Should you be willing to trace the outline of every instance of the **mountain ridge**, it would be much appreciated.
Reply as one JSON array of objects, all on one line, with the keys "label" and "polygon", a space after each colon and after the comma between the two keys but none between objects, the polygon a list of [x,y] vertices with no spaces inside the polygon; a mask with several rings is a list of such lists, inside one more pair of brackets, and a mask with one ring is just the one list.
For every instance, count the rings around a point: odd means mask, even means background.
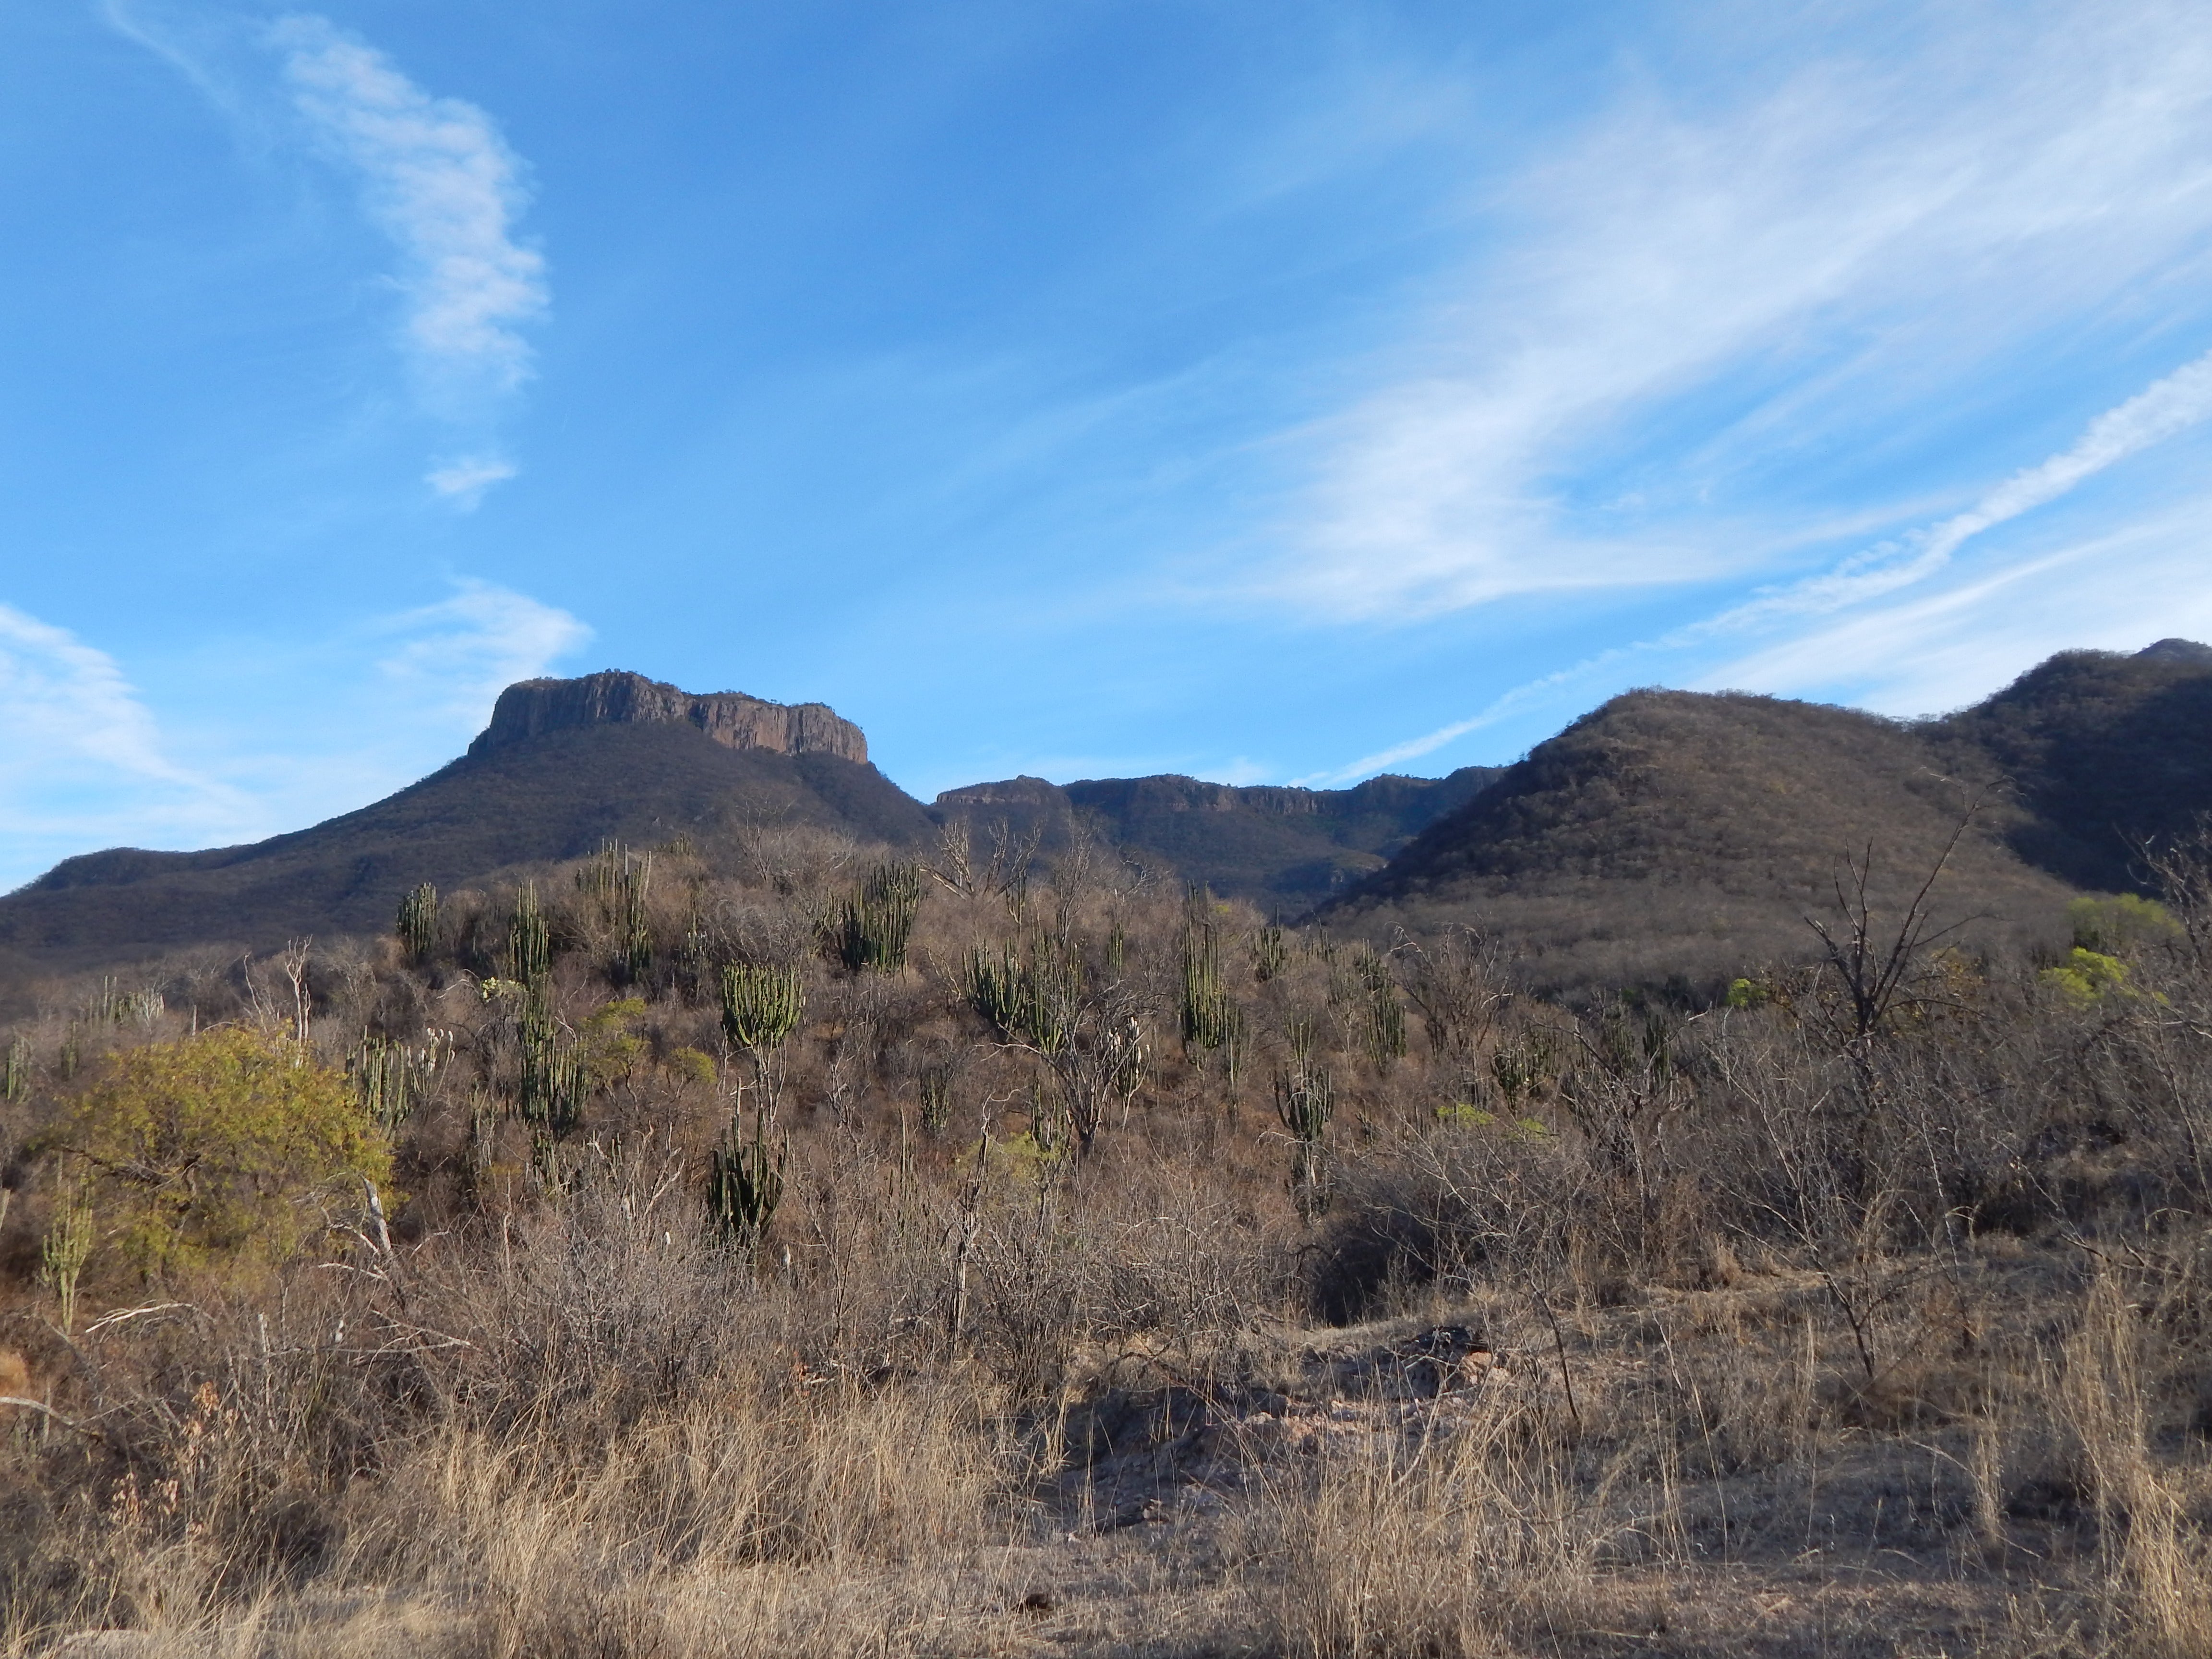
[{"label": "mountain ridge", "polygon": [[2069,893],[2143,887],[2142,846],[2185,831],[2212,803],[2212,647],[2167,639],[2136,653],[2060,652],[1969,708],[1920,723],[1744,693],[1632,692],[1590,711],[1510,768],[1465,767],[1442,779],[1382,775],[1343,790],[1219,784],[1178,775],[1054,782],[1028,775],[948,789],[925,806],[867,763],[865,733],[823,704],[779,704],[738,692],[696,694],[623,670],[509,686],[468,752],[413,785],[356,811],[252,845],[179,854],[115,848],[67,860],[0,901],[0,979],[97,966],[195,945],[266,949],[292,935],[382,932],[400,893],[422,879],[448,889],[507,878],[592,852],[609,838],[645,845],[681,836],[713,842],[750,823],[807,825],[920,857],[943,835],[984,830],[1030,844],[1046,862],[1085,834],[1105,839],[1134,860],[1270,911],[1373,933],[1468,921],[1539,935],[1563,975],[1650,978],[1680,940],[1699,940],[1705,975],[1801,938],[1802,917],[1847,850],[1880,854],[1878,886],[1924,862],[1969,798],[1982,803],[1949,884],[2015,931],[2043,929]]}]

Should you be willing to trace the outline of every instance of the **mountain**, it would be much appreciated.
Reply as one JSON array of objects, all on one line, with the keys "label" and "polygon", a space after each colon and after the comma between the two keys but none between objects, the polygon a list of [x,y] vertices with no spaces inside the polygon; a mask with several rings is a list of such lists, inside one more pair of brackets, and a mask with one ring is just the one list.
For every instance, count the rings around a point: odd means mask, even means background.
[{"label": "mountain", "polygon": [[1937,735],[1983,755],[2014,784],[2028,816],[2012,831],[2011,842],[2023,858],[2080,886],[2119,891],[2143,884],[2142,847],[2189,832],[2199,815],[2212,810],[2212,647],[2168,638],[2132,654],[2075,650],[2055,655],[1981,703],[1936,724]]},{"label": "mountain", "polygon": [[2021,859],[2010,842],[2033,826],[1988,757],[1967,744],[1944,754],[1922,729],[1851,710],[1747,695],[1640,691],[1614,698],[1536,749],[1465,805],[1431,824],[1385,869],[1321,908],[1320,921],[1365,933],[1467,923],[1514,943],[1538,985],[1560,991],[1671,981],[1703,992],[1764,962],[1802,958],[1814,938],[1803,917],[1833,910],[1836,879],[1846,855],[1871,859],[1870,896],[1893,916],[1933,868],[1971,800],[1987,801],[1962,836],[1936,891],[1936,909],[1947,919],[1977,917],[1969,939],[2056,937],[2071,888]]},{"label": "mountain", "polygon": [[2170,639],[2136,653],[2061,653],[1970,709],[1917,724],[1771,697],[1643,690],[1611,700],[1508,769],[1467,768],[1440,780],[1383,776],[1345,790],[1231,787],[1174,775],[1055,784],[1028,776],[947,791],[925,808],[873,769],[861,731],[820,704],[787,706],[730,692],[701,696],[627,673],[511,686],[465,755],[427,779],[362,811],[252,846],[179,854],[119,849],[72,859],[0,902],[0,978],[122,963],[184,946],[271,947],[293,936],[383,931],[404,890],[425,878],[447,889],[594,850],[609,837],[647,845],[685,833],[708,852],[729,828],[763,819],[816,826],[921,855],[943,835],[965,832],[983,858],[996,838],[1031,839],[1048,864],[1084,825],[1123,854],[1271,910],[1374,934],[1473,922],[1514,944],[1539,984],[1565,990],[1673,981],[1704,991],[1759,963],[1802,957],[1812,938],[1804,916],[1832,908],[1841,860],[1871,856],[1870,893],[1893,913],[1930,870],[1970,800],[1979,804],[1936,892],[1942,916],[1972,920],[1962,940],[2057,939],[2073,892],[2141,886],[2141,843],[2182,833],[2212,806],[2212,648]]},{"label": "mountain", "polygon": [[1174,869],[1181,878],[1289,915],[1299,914],[1383,866],[1427,824],[1471,799],[1504,771],[1503,768],[1468,767],[1437,780],[1385,775],[1345,790],[1226,786],[1172,775],[1055,785],[1032,776],[966,787],[939,794],[931,811],[942,822],[965,821],[972,837],[1001,823],[1016,835],[1034,835],[1048,857],[1063,845],[1074,822],[1085,819],[1124,854]]},{"label": "mountain", "polygon": [[695,696],[632,673],[599,673],[580,679],[526,681],[502,692],[488,727],[463,757],[382,801],[313,827],[252,845],[184,854],[117,849],[73,858],[0,902],[0,949],[48,970],[128,960],[175,947],[218,945],[264,950],[300,934],[329,935],[387,929],[400,896],[421,880],[456,887],[507,869],[588,854],[610,837],[647,845],[684,833],[705,836],[740,820],[771,818],[822,826],[896,845],[921,845],[935,833],[925,810],[870,765],[861,731],[820,704],[788,707],[734,693]]},{"label": "mountain", "polygon": [[1369,933],[1472,923],[1510,939],[1529,957],[1537,982],[1558,990],[1680,979],[1705,988],[1762,961],[1802,957],[1814,939],[1804,916],[1832,910],[1840,860],[1871,856],[1870,894],[1894,916],[1931,869],[1969,801],[1980,805],[1933,895],[1942,919],[1966,921],[1962,939],[2058,938],[2063,902],[2073,890],[2148,890],[2141,848],[2189,832],[2212,808],[2212,647],[2170,638],[2132,654],[2081,650],[2058,653],[1972,708],[1928,722],[1894,722],[1848,709],[1758,696],[1644,691],[1613,699],[1539,747],[1468,805],[1431,823],[1387,867],[1322,907],[1319,920]]},{"label": "mountain", "polygon": [[697,695],[633,673],[609,672],[509,686],[465,755],[421,781],[356,812],[252,845],[185,854],[118,848],[71,859],[0,902],[0,980],[121,963],[185,947],[269,950],[295,936],[331,937],[388,929],[401,895],[424,879],[447,890],[594,851],[609,838],[647,846],[684,833],[708,852],[733,826],[765,820],[817,827],[918,854],[957,821],[985,844],[1001,823],[1015,836],[1035,832],[1045,863],[1064,848],[1079,815],[1127,854],[1293,915],[1382,864],[1425,823],[1473,795],[1496,769],[1466,769],[1447,779],[1378,778],[1352,789],[1234,788],[1173,777],[1093,781],[1061,787],[1032,778],[949,792],[927,809],[872,767],[863,732],[822,704],[783,705],[732,692]]}]

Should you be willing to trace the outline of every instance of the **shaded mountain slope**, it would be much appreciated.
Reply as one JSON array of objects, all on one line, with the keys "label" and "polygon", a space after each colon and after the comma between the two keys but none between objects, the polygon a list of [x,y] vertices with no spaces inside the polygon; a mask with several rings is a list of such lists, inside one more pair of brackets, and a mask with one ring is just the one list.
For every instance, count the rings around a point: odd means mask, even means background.
[{"label": "shaded mountain slope", "polygon": [[[1389,866],[1321,910],[1321,920],[1363,931],[1474,923],[1528,950],[1538,981],[1558,988],[1680,981],[1703,988],[1765,962],[1802,957],[1811,937],[1803,915],[1832,906],[1840,860],[1873,848],[1873,895],[1894,910],[1933,867],[1969,799],[2003,795],[1989,763],[1963,746],[1941,768],[1936,748],[1915,728],[1846,709],[1750,696],[1642,691],[1615,698],[1537,748],[1484,793],[1424,830]],[[1985,808],[1958,846],[1938,894],[1946,917],[1984,915],[1980,933],[2055,934],[2069,889],[2019,859],[2004,837],[2021,830],[2025,815],[2003,804]]]},{"label": "shaded mountain slope", "polygon": [[2145,877],[2139,854],[2143,845],[2186,833],[2199,815],[2212,810],[2212,648],[2185,640],[2166,640],[2131,655],[2077,650],[2055,655],[1978,705],[1935,724],[1935,736],[1978,751],[2013,781],[2027,814],[2011,830],[2011,842],[2024,858],[2077,884],[2112,891],[2141,885]]},{"label": "shaded mountain slope", "polygon": [[0,945],[51,969],[117,960],[173,947],[219,944],[266,948],[292,936],[388,929],[399,896],[422,879],[449,888],[508,867],[586,855],[611,836],[647,845],[684,833],[706,836],[745,818],[783,818],[897,844],[920,844],[934,831],[923,809],[868,764],[827,753],[731,748],[685,722],[563,726],[474,752],[383,801],[315,826],[249,846],[181,854],[119,849],[68,860],[25,889],[0,899]]},{"label": "shaded mountain slope", "polygon": [[1061,787],[1030,776],[948,791],[938,797],[932,813],[941,820],[966,819],[972,836],[1001,823],[1018,834],[1036,833],[1047,857],[1065,843],[1069,825],[1078,817],[1087,820],[1105,841],[1139,859],[1173,868],[1181,878],[1288,914],[1302,911],[1385,865],[1423,827],[1468,800],[1504,770],[1469,766],[1439,780],[1385,775],[1344,790],[1225,786],[1174,775],[1073,782]]}]

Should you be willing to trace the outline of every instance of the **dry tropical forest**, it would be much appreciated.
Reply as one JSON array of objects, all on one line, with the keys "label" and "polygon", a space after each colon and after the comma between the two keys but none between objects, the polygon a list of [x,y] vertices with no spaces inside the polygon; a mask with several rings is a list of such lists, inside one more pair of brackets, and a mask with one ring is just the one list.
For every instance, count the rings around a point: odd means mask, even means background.
[{"label": "dry tropical forest", "polygon": [[1614,700],[1510,768],[1325,792],[1230,789],[1184,779],[987,784],[915,803],[868,764],[860,732],[831,714],[606,675],[513,688],[470,756],[385,803],[255,848],[76,859],[0,902],[7,1009],[0,1039],[0,1653],[91,1656],[2204,1656],[2212,1638],[2212,651],[2171,641],[2136,656],[2068,653],[1962,714],[1914,725],[1762,698],[1644,692]]}]

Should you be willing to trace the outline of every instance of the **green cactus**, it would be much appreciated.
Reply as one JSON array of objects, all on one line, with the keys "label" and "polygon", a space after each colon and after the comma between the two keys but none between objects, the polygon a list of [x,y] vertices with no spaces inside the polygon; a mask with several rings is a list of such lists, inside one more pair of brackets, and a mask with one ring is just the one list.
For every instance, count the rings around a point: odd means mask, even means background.
[{"label": "green cactus", "polygon": [[404,952],[410,963],[419,965],[428,961],[436,948],[439,921],[439,898],[436,887],[424,881],[403,897],[397,914],[396,933]]},{"label": "green cactus", "polygon": [[710,1220],[722,1237],[739,1252],[750,1255],[769,1224],[782,1197],[790,1149],[787,1134],[770,1146],[766,1113],[756,1113],[754,1133],[749,1142],[744,1134],[741,1119],[734,1115],[720,1144],[710,1151],[707,1198]]},{"label": "green cactus", "polygon": [[0,1098],[12,1103],[22,1099],[29,1089],[33,1060],[32,1045],[27,1038],[19,1034],[9,1042],[3,1059],[0,1059]]},{"label": "green cactus", "polygon": [[733,963],[723,966],[720,979],[723,1028],[731,1042],[758,1055],[778,1048],[798,1026],[805,1008],[805,992],[798,970]]},{"label": "green cactus", "polygon": [[428,1085],[451,1053],[450,1036],[434,1031],[424,1043],[417,1048],[365,1035],[347,1057],[345,1068],[362,1109],[389,1136],[397,1136],[415,1111]]},{"label": "green cactus", "polygon": [[526,997],[520,1022],[521,1060],[518,1112],[531,1127],[542,1154],[574,1129],[580,1121],[589,1082],[573,1047],[564,1042],[541,978]]},{"label": "green cactus", "polygon": [[41,1242],[41,1279],[55,1290],[59,1304],[60,1328],[65,1340],[73,1327],[80,1279],[94,1243],[94,1218],[92,1209],[73,1185],[64,1181],[58,1188],[52,1222]]},{"label": "green cactus", "polygon": [[1302,1218],[1310,1224],[1326,1209],[1328,1199],[1328,1176],[1325,1135],[1334,1106],[1334,1085],[1328,1071],[1316,1058],[1315,1027],[1310,1020],[1294,1018],[1289,1024],[1290,1064],[1276,1072],[1274,1091],[1278,1115],[1294,1140],[1291,1185],[1295,1202]]},{"label": "green cactus", "polygon": [[534,886],[526,883],[517,890],[509,927],[508,957],[509,977],[528,987],[548,976],[551,964],[550,933]]},{"label": "green cactus", "polygon": [[1206,915],[1211,898],[1202,887],[1190,889],[1182,940],[1179,1007],[1182,1035],[1186,1051],[1209,1050],[1221,1047],[1238,1017],[1223,981],[1218,933]]},{"label": "green cactus", "polygon": [[1040,934],[1024,954],[1009,943],[994,953],[979,947],[970,951],[965,974],[965,989],[971,1006],[997,1028],[1005,1040],[1031,1048],[1048,1056],[1060,1053],[1071,1041],[1083,983],[1081,957],[1073,940],[1060,936]]},{"label": "green cactus", "polygon": [[945,1060],[925,1064],[917,1073],[917,1090],[920,1100],[921,1119],[923,1130],[933,1139],[943,1134],[951,1124],[954,1103],[954,1085],[958,1068],[957,1060]]},{"label": "green cactus", "polygon": [[854,973],[869,970],[890,974],[902,970],[921,895],[921,876],[918,865],[895,861],[879,866],[824,919],[822,929],[829,953]]},{"label": "green cactus", "polygon": [[611,933],[614,942],[611,974],[617,983],[634,983],[649,978],[654,957],[648,904],[653,855],[634,853],[621,841],[611,839],[604,842],[597,854],[576,871],[574,879],[580,892],[591,901],[600,923]]},{"label": "green cactus", "polygon": [[1276,978],[1286,963],[1288,952],[1285,933],[1277,918],[1260,929],[1253,940],[1253,965],[1255,978],[1263,983]]},{"label": "green cactus", "polygon": [[1362,944],[1351,959],[1348,988],[1343,1000],[1355,1004],[1355,1021],[1362,1047],[1378,1070],[1385,1070],[1407,1053],[1405,1008],[1389,958]]},{"label": "green cactus", "polygon": [[365,1036],[347,1058],[346,1069],[364,1112],[390,1135],[395,1133],[412,1113],[413,1078],[409,1054],[402,1046]]}]

